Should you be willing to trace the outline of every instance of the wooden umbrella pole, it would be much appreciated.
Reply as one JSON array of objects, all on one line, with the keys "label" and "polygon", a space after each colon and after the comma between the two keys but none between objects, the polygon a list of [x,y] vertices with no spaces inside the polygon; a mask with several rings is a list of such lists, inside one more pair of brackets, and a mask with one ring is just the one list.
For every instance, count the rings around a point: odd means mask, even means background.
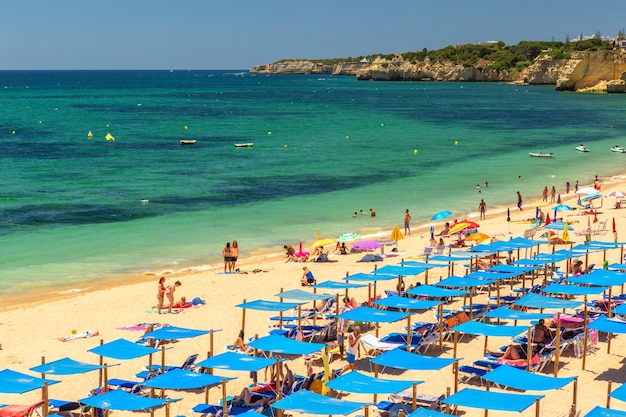
[{"label": "wooden umbrella pole", "polygon": [[458,335],[458,331],[455,331],[454,334],[454,341],[453,354],[453,358],[457,358],[457,349]]},{"label": "wooden umbrella pole", "polygon": [[527,371],[530,372],[531,363],[533,354],[533,350],[531,334],[532,327],[528,325],[527,336]]},{"label": "wooden umbrella pole", "polygon": [[610,396],[612,389],[612,381],[608,381],[607,397],[606,404],[606,408],[610,408]]},{"label": "wooden umbrella pole", "polygon": [[557,377],[559,369],[560,351],[561,324],[560,313],[561,312],[557,312],[557,329],[555,341],[555,351],[554,372],[554,376]]},{"label": "wooden umbrella pole", "polygon": [[226,395],[226,380],[222,379],[221,383],[222,393],[222,400],[223,414],[224,416],[228,416],[227,396]]},{"label": "wooden umbrella pole", "polygon": [[[246,309],[244,308],[243,308],[242,317],[242,324],[241,329],[245,332],[246,313]],[[244,299],[243,302],[244,305],[246,303],[246,299]]]},{"label": "wooden umbrella pole", "polygon": [[406,351],[409,352],[411,351],[412,344],[411,317],[410,311],[407,311],[407,346]]},{"label": "wooden umbrella pole", "polygon": [[578,380],[578,376],[576,376],[574,380],[573,386],[573,390],[572,409],[574,414],[575,414],[577,406],[577,396]]},{"label": "wooden umbrella pole", "polygon": [[587,300],[587,295],[585,295],[584,298],[584,317],[583,322],[584,326],[583,341],[583,351],[582,366],[582,370],[585,370],[586,360],[587,347],[588,327],[588,323]]},{"label": "wooden umbrella pole", "polygon": [[441,302],[438,305],[439,326],[439,345],[440,351],[443,351],[443,306]]}]

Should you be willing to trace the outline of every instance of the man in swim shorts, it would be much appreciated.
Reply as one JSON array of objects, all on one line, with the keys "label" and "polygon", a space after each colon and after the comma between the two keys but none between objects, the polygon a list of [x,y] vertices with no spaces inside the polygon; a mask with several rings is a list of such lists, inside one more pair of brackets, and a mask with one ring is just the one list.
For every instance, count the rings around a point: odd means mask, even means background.
[{"label": "man in swim shorts", "polygon": [[404,221],[404,225],[405,235],[408,234],[410,234],[410,223],[411,217],[409,213],[409,209],[406,209],[405,214]]}]

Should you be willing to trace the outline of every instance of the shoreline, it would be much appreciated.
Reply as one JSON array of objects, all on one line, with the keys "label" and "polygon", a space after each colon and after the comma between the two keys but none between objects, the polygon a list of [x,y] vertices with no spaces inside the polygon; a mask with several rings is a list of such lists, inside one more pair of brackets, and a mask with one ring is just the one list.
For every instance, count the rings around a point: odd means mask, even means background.
[{"label": "shoreline", "polygon": [[[96,281],[80,283],[79,288],[69,287],[65,285],[57,285],[43,288],[28,294],[11,296],[1,299],[3,304],[0,311],[5,311],[22,306],[34,306],[51,301],[65,300],[79,294],[83,294],[149,282],[159,275],[168,278],[185,278],[196,274],[210,272],[221,269],[223,265],[216,257],[215,261],[206,264],[184,266],[177,270],[169,269],[147,271],[106,278]],[[507,209],[511,209],[511,224],[519,223],[524,224],[522,220],[512,220],[521,213],[530,213],[529,218],[535,216],[529,209],[537,206],[544,207],[554,204],[541,202],[541,194],[524,197],[525,201],[531,201],[524,204],[525,209],[521,212],[517,209],[515,202],[511,205],[497,205],[486,210],[486,219],[489,220],[506,214]],[[284,256],[282,248],[260,248],[247,257],[238,259],[237,267],[275,261]],[[435,234],[439,233],[439,229],[448,221],[460,220],[465,218],[475,220],[480,217],[477,209],[468,213],[455,213],[449,218],[428,223],[420,223],[410,227],[412,231],[428,234],[431,225],[435,226]],[[607,190],[619,188],[626,189],[626,173],[621,173],[601,179],[603,200]],[[388,237],[394,227],[389,225],[389,229],[360,236],[360,239],[372,239]],[[576,200],[578,196],[571,191],[570,194],[561,195],[561,202]],[[579,188],[592,187],[594,184],[579,184]],[[510,234],[508,230],[498,235],[505,235]],[[402,229],[402,224],[398,221],[398,226]],[[477,194],[478,200],[482,194]],[[552,213],[548,210],[545,214]]]},{"label": "shoreline", "polygon": [[[236,306],[242,302],[260,299],[275,299],[280,291],[299,288],[303,265],[307,265],[319,281],[339,280],[349,273],[369,272],[375,268],[374,263],[357,263],[362,254],[332,255],[336,263],[286,263],[282,253],[275,252],[264,256],[252,256],[241,261],[242,269],[258,268],[268,272],[243,274],[220,274],[222,265],[213,264],[214,268],[165,275],[168,285],[179,279],[183,285],[176,290],[175,299],[185,295],[188,300],[198,297],[206,301],[207,305],[185,309],[177,314],[156,314],[150,310],[156,301],[157,275],[134,275],[126,284],[108,286],[107,282],[50,295],[0,309],[1,336],[0,367],[26,373],[30,367],[40,364],[42,360],[52,361],[67,357],[88,363],[96,363],[98,357],[88,351],[102,341],[106,343],[121,338],[137,340],[142,332],[125,330],[126,326],[158,322],[186,328],[215,330],[215,340],[206,335],[168,345],[165,351],[167,364],[181,364],[190,354],[198,353],[203,359],[210,349],[213,354],[224,352],[223,347],[234,342],[240,329],[245,328],[246,337],[263,336],[268,330],[268,317],[275,314],[255,311],[246,313]],[[612,353],[607,355],[605,338],[601,338],[599,351],[588,357],[586,371],[581,371],[581,360],[570,353],[562,355],[559,376],[577,375],[586,390],[579,390],[577,408],[584,413],[603,400],[608,378],[617,383],[626,382],[626,377],[621,370],[626,339],[618,337],[612,340]],[[79,399],[86,395],[86,387],[98,387],[98,372],[58,378],[63,382],[50,387],[50,398]],[[387,258],[376,266],[397,264],[402,258],[411,259],[420,254],[425,246],[429,246],[429,223],[415,223],[411,235],[400,241],[398,256]],[[417,389],[424,394],[440,394],[452,385],[450,373],[446,371],[409,371],[402,375],[403,379],[425,380]],[[512,223],[509,235],[501,207],[494,207],[480,224],[481,232],[490,235],[520,236],[530,223]],[[469,337],[459,342],[457,355],[465,366],[481,358],[484,346],[493,350],[505,343],[501,338],[489,338],[487,347],[484,337]],[[565,415],[568,410],[572,388],[547,392],[541,406],[544,415]],[[109,368],[109,378],[131,379],[147,362],[147,358],[138,358]],[[182,392],[167,394],[183,398],[170,410],[175,414],[185,414],[192,406],[205,401],[198,394]],[[236,395],[250,382],[246,375],[237,372],[219,371],[219,375],[237,377],[227,384],[227,395]],[[24,404],[41,399],[41,392],[37,390],[18,396],[0,395],[0,403]],[[380,324],[380,337],[390,332],[401,332],[406,322]],[[88,331],[97,330],[98,336],[61,342],[57,338]],[[626,210],[613,210],[605,203],[601,220],[626,215]],[[350,290],[350,296],[364,302],[370,295],[367,287]],[[426,354],[452,357],[452,343],[447,341],[441,354],[436,346]],[[302,359],[298,358],[287,363],[295,373],[307,373]],[[433,322],[433,310],[415,314],[411,321]],[[396,287],[396,280],[378,282],[377,295]],[[602,251],[589,254],[589,263],[601,264]],[[424,274],[405,278],[406,285],[424,281]],[[467,417],[478,417],[484,414],[482,410],[463,409]],[[370,373],[369,363],[362,359],[368,356],[362,353],[359,370]],[[368,402],[372,397],[351,394],[345,399]],[[626,237],[626,221],[618,221],[618,236]],[[486,302],[489,293],[480,290],[474,303]],[[209,403],[215,403],[220,396],[219,389],[212,389]],[[345,359],[336,359],[331,365],[334,370],[345,366]],[[623,185],[625,181],[603,187],[603,194]],[[534,207],[528,204],[522,214],[526,217],[534,216]],[[618,261],[619,249],[608,252],[610,262]],[[435,281],[447,272],[442,269],[428,275]],[[596,240],[612,241],[614,237],[610,230]],[[457,308],[466,303],[459,298],[445,308]],[[577,243],[583,242],[585,237],[571,233],[571,239]],[[541,245],[542,252],[550,252],[553,245]],[[314,372],[323,370],[319,362],[313,362]],[[548,364],[544,374],[552,373]],[[126,412],[115,412],[123,416],[131,416]],[[616,403],[613,408],[626,408]],[[442,229],[440,221],[435,233]],[[164,411],[157,411],[156,415],[164,415]],[[367,333],[374,334],[374,329],[370,328]],[[460,388],[472,385],[462,383]],[[330,295],[334,291],[321,291]]]}]

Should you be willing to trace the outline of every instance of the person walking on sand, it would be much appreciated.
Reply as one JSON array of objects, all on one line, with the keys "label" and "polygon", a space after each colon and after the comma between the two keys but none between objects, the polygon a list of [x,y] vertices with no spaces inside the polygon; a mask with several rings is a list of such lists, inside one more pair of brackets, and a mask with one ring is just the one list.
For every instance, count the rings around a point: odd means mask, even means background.
[{"label": "person walking on sand", "polygon": [[166,287],[166,295],[169,302],[168,314],[169,313],[171,313],[172,306],[174,305],[174,294],[177,287],[181,286],[181,281],[177,281],[173,284],[171,284]]},{"label": "person walking on sand", "polygon": [[522,197],[519,191],[517,191],[517,206],[521,212],[523,210],[522,207]]},{"label": "person walking on sand", "polygon": [[237,240],[233,240],[231,248],[231,254],[230,271],[233,272],[237,269],[235,267],[237,261],[239,252]]},{"label": "person walking on sand", "polygon": [[224,273],[230,272],[231,260],[232,253],[231,244],[230,242],[227,242],[225,246],[222,251],[223,256],[224,260]]},{"label": "person walking on sand", "polygon": [[355,326],[353,332],[349,334],[348,340],[348,344],[346,354],[348,364],[344,367],[340,374],[342,375],[349,370],[356,370],[356,360],[360,355],[360,346],[361,330],[359,326]]},{"label": "person walking on sand", "polygon": [[410,224],[411,216],[409,213],[409,209],[406,209],[404,219],[404,225],[405,235],[410,235]]},{"label": "person walking on sand", "polygon": [[486,204],[482,198],[479,204],[480,218],[481,219],[485,219],[485,216]]},{"label": "person walking on sand", "polygon": [[166,293],[165,278],[163,275],[159,280],[158,285],[157,302],[158,300],[157,305],[158,313],[161,314],[161,310],[163,307],[165,295]]}]

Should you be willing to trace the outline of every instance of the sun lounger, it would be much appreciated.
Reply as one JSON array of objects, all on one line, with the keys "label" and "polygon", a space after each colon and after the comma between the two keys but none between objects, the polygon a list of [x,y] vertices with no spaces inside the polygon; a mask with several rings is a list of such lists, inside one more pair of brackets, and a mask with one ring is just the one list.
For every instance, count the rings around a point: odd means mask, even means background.
[{"label": "sun lounger", "polygon": [[[191,409],[190,413],[192,417],[213,416],[217,417],[223,415],[223,407],[214,405],[206,404],[198,404]],[[228,415],[236,415],[244,413],[260,407],[249,407],[245,408],[241,407],[228,407]]]},{"label": "sun lounger", "polygon": [[193,354],[188,357],[181,366],[170,366],[166,365],[164,369],[159,365],[151,365],[151,368],[145,367],[147,368],[136,374],[136,378],[147,379],[161,373],[169,371],[174,369],[195,370],[195,363],[199,355],[197,354]]},{"label": "sun lounger", "polygon": [[0,409],[0,417],[21,417],[32,416],[35,411],[42,408],[45,402],[40,400],[39,402],[29,405],[7,405],[1,408]]},{"label": "sun lounger", "polygon": [[56,413],[60,415],[59,413],[65,413],[68,415],[73,415],[72,411],[76,410],[81,408],[81,404],[77,402],[61,400],[53,399],[49,399],[49,413]]},{"label": "sun lounger", "polygon": [[385,351],[394,349],[398,347],[402,346],[403,343],[398,343],[384,342],[377,338],[373,335],[369,334],[364,334],[360,339],[361,346],[363,347],[365,352],[370,356],[374,356]]},{"label": "sun lounger", "polygon": [[[416,393],[416,401],[418,406],[425,407],[435,410],[439,410],[443,408],[441,402],[445,397],[445,393],[439,396],[420,393]],[[398,393],[389,395],[389,400],[396,403],[412,403],[413,399],[413,389],[408,389]]]}]

